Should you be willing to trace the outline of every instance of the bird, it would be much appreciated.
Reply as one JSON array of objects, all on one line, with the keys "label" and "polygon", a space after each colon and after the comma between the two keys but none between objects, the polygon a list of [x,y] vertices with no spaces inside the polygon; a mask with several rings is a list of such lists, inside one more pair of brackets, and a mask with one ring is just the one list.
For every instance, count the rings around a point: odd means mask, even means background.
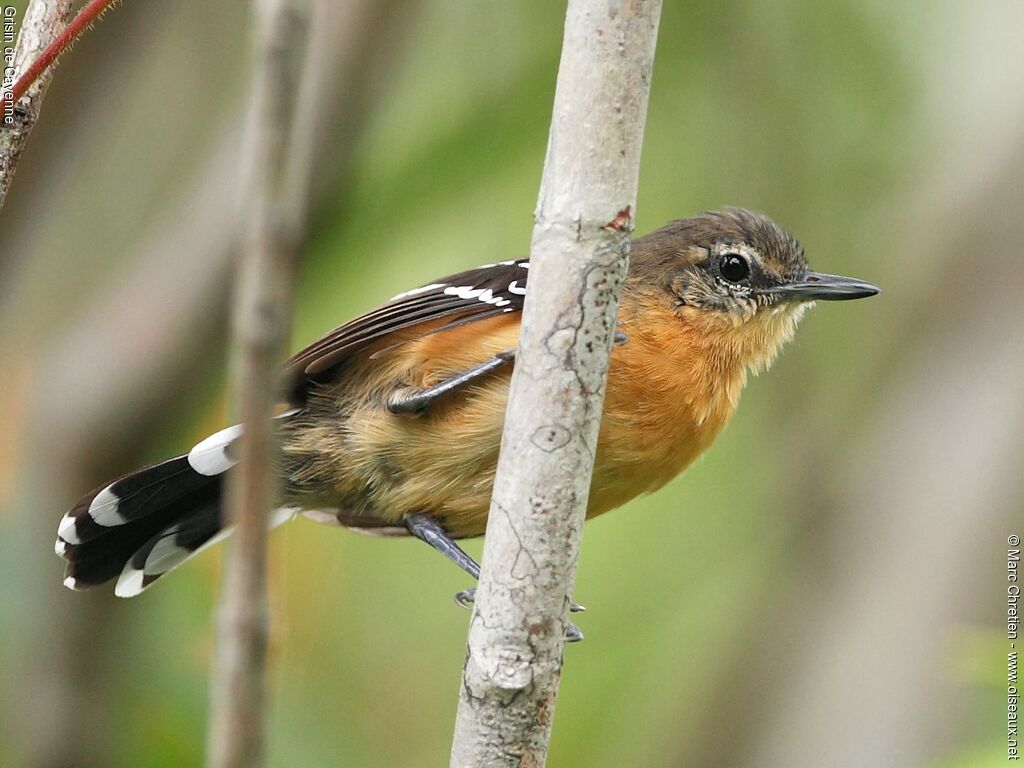
[{"label": "bird", "polygon": [[[281,506],[267,520],[272,527],[298,516],[380,536],[412,536],[425,542],[476,579],[480,567],[457,543],[485,532],[530,266],[528,258],[487,264],[401,293],[372,311],[343,324],[294,355],[282,368],[283,405],[275,419]],[[631,242],[629,268],[622,288],[587,510],[588,520],[667,484],[706,450],[731,419],[748,377],[769,367],[814,302],[859,299],[879,294],[879,287],[861,280],[811,271],[797,238],[765,215],[740,208],[727,208],[673,221]],[[225,480],[237,463],[237,444],[243,430],[236,424],[200,441],[187,453],[126,474],[85,494],[59,522],[55,551],[67,561],[64,585],[78,591],[117,579],[114,592],[119,597],[137,596],[167,573],[230,532],[223,507]],[[473,599],[471,588],[456,596],[463,603]]]}]

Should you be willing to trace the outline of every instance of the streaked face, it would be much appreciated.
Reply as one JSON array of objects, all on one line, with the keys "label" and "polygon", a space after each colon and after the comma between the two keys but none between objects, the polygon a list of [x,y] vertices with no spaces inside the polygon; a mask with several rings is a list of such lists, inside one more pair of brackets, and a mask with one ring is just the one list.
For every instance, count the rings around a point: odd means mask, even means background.
[{"label": "streaked face", "polygon": [[751,321],[761,312],[776,314],[781,312],[804,313],[799,302],[780,302],[769,290],[799,278],[806,270],[802,252],[796,251],[787,262],[764,256],[752,243],[724,238],[704,247],[706,257],[690,266],[677,284],[677,293],[684,304],[718,315],[729,325],[737,325]]}]

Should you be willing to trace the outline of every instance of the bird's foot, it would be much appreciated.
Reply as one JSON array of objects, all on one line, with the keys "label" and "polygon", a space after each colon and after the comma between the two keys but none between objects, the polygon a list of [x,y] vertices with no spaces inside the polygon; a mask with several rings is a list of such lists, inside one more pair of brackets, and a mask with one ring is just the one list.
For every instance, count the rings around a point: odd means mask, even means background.
[{"label": "bird's foot", "polygon": [[[459,592],[454,597],[455,601],[464,608],[470,609],[475,600],[476,587],[472,587]],[[576,613],[587,611],[586,607],[572,602],[570,605],[570,612]]]},{"label": "bird's foot", "polygon": [[[468,610],[471,608],[475,600],[476,587],[472,587],[459,592],[454,597],[455,601],[462,607]],[[576,624],[570,623],[566,633],[565,642],[578,642],[583,640],[584,636],[582,632]],[[582,612],[586,610],[584,606],[574,603],[570,603],[570,613]]]}]

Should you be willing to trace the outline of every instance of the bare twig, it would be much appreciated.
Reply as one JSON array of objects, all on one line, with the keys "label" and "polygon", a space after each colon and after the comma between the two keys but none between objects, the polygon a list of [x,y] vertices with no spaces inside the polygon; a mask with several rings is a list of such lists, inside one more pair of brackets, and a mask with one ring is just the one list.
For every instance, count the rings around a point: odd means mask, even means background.
[{"label": "bare twig", "polygon": [[270,415],[279,394],[277,372],[284,356],[289,333],[300,211],[290,187],[289,148],[307,24],[291,0],[256,0],[255,64],[252,88],[246,188],[251,190],[246,252],[240,264],[233,326],[234,390],[244,426],[239,468],[229,483],[227,501],[230,520],[235,524],[235,536],[225,568],[219,618],[219,639],[212,698],[212,718],[207,763],[218,768],[259,766],[263,758],[263,696],[266,642],[268,632],[265,565],[267,517],[277,494],[273,468],[274,441]]},{"label": "bare twig", "polygon": [[9,107],[18,101],[37,78],[51,67],[64,51],[68,49],[89,25],[93,22],[109,7],[113,4],[114,0],[90,0],[64,29],[21,74],[10,90],[4,88],[0,102],[0,107],[5,115],[10,111]]},{"label": "bare twig", "polygon": [[[0,112],[0,209],[2,207],[18,163],[32,129],[39,115],[41,104],[52,75],[52,69],[41,73],[26,89],[24,98],[16,104],[3,101],[3,108]],[[15,72],[23,72],[60,33],[66,26],[71,18],[72,0],[30,0],[25,15],[15,48],[13,68]]]},{"label": "bare twig", "polygon": [[625,276],[650,81],[661,1],[569,0],[550,136],[532,243],[531,278],[487,530],[482,573],[470,629],[451,760],[451,766],[540,766],[545,760],[560,673],[569,606],[588,495],[620,288]]}]

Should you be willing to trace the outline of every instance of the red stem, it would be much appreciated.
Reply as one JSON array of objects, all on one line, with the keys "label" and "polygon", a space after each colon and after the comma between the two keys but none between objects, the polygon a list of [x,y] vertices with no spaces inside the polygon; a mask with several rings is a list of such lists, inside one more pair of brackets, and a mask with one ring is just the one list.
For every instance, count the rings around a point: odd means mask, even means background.
[{"label": "red stem", "polygon": [[0,103],[0,111],[5,112],[8,104],[17,102],[32,84],[71,44],[114,0],[89,0],[63,32],[50,43],[42,53],[19,78],[11,90],[4,91]]}]

